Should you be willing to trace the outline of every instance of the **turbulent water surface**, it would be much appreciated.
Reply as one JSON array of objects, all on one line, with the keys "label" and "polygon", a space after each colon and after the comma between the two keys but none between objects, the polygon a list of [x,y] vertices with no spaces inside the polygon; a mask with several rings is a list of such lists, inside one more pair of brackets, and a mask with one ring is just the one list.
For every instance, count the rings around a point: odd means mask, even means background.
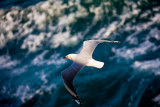
[{"label": "turbulent water surface", "polygon": [[82,47],[83,41],[91,39],[97,39],[116,40],[121,41],[121,44],[104,43],[99,45],[96,49],[93,55],[94,59],[105,62],[104,68],[100,69],[89,67],[85,67],[78,75],[75,79],[74,84],[81,99],[84,107],[156,107],[160,106],[160,25],[160,2],[156,0],[79,0],[0,0],[0,106],[5,107],[21,107],[25,106],[30,107],[74,107],[78,106],[66,90],[61,79],[61,71],[70,65],[72,62],[61,58],[70,53],[78,53]]}]

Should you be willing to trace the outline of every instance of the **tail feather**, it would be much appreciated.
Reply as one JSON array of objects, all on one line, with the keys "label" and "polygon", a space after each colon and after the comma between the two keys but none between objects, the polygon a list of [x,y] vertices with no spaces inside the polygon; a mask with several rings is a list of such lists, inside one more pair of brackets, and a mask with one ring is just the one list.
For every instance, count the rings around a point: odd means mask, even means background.
[{"label": "tail feather", "polygon": [[91,59],[86,66],[94,67],[98,68],[102,68],[104,66],[104,62],[97,61],[93,59]]}]

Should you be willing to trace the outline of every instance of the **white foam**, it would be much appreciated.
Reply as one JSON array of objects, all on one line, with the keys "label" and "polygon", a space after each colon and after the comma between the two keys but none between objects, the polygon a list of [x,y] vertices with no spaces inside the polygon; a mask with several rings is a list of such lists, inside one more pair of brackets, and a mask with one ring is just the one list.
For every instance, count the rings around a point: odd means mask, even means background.
[{"label": "white foam", "polygon": [[11,57],[7,55],[2,55],[4,56],[0,56],[0,69],[8,69],[9,67],[9,69],[14,67],[20,63],[18,60],[11,60]]},{"label": "white foam", "polygon": [[159,6],[157,7],[153,7],[153,10],[157,12],[159,12],[160,11],[160,7]]},{"label": "white foam", "polygon": [[[120,57],[128,60],[131,59],[132,59],[137,56],[146,54],[148,50],[150,50],[154,51],[158,49],[159,47],[160,49],[160,46],[157,46],[153,43],[149,41],[150,37],[153,37],[157,39],[158,41],[159,39],[159,30],[157,28],[153,28],[146,36],[144,39],[144,41],[140,43],[139,44],[137,47],[128,48],[125,46],[121,47],[123,48],[115,49],[113,46],[112,51],[112,52],[116,53],[116,57]],[[139,32],[138,30],[137,32],[136,32],[131,35],[127,37],[126,41],[131,44],[136,44],[134,45],[138,44],[138,40],[137,36]]]},{"label": "white foam", "polygon": [[112,33],[117,29],[117,22],[112,22],[114,23],[110,24],[105,33],[103,36],[103,38],[108,38],[111,34]]},{"label": "white foam", "polygon": [[77,4],[78,10],[75,14],[76,15],[76,19],[77,18],[87,17],[89,14],[86,9],[86,8],[83,7],[79,4]]},{"label": "white foam", "polygon": [[52,37],[51,42],[50,40],[51,46],[52,48],[56,48],[61,45],[65,46],[69,46],[67,47],[72,46],[73,46],[77,44],[78,42],[78,40],[79,36],[75,36],[71,37],[71,35],[69,31],[65,31],[67,32],[61,33],[61,32],[57,34],[56,34]]},{"label": "white foam", "polygon": [[2,32],[0,35],[0,48],[3,48],[6,44],[7,42],[15,38],[14,37],[14,36],[12,31],[8,31],[6,35],[5,36]]},{"label": "white foam", "polygon": [[4,34],[1,33],[0,36],[0,48],[3,48],[5,46],[6,42],[6,40]]},{"label": "white foam", "polygon": [[156,60],[142,61],[135,61],[132,67],[136,68],[134,69],[147,70],[151,70],[152,68],[152,70],[156,69],[160,67],[160,59],[154,59]]},{"label": "white foam", "polygon": [[[41,30],[45,28],[45,23],[49,21],[51,21],[54,19],[51,17],[55,16],[58,17],[59,22],[56,26],[48,25],[50,30],[49,32],[45,33],[45,35],[51,35],[46,38],[47,39],[51,37],[51,38],[49,42],[52,45],[49,45],[53,48],[56,48],[60,46],[60,45],[69,46],[74,45],[78,43],[78,38],[80,37],[72,36],[71,37],[70,31],[62,32],[61,29],[65,26],[67,26],[76,21],[76,18],[81,17],[83,17],[87,15],[87,12],[84,7],[83,9],[80,5],[81,4],[75,3],[70,1],[68,5],[60,3],[62,2],[60,1],[55,1],[57,2],[50,1],[46,1],[38,4],[34,7],[31,7],[32,11],[31,13],[28,13],[27,18],[30,20],[23,25],[24,30],[23,33],[25,35],[32,32],[34,28],[34,25],[32,29],[27,26],[29,26],[33,23],[31,22],[34,21],[38,28],[38,29],[42,29]],[[33,52],[37,50],[38,49],[37,46],[42,47],[38,45],[44,40],[38,39],[39,37],[40,39],[39,35],[36,35],[36,37],[32,38],[34,40],[29,40],[32,36],[26,38],[21,48],[24,49],[28,48],[30,52]],[[69,7],[74,5],[75,5],[79,8],[78,9],[75,13],[72,13],[68,15],[64,15],[63,12],[66,8],[71,8]],[[54,33],[54,35],[52,35],[52,32],[57,32],[57,28],[60,29],[59,33]],[[36,41],[35,40],[39,41],[39,43],[32,43]],[[43,12],[39,12],[40,9]],[[50,14],[46,16],[47,13],[49,13]],[[22,13],[25,14],[25,11]],[[39,8],[39,10],[36,9]]]},{"label": "white foam", "polygon": [[27,70],[26,69],[31,65],[25,65],[21,67],[17,67],[12,70],[12,73],[15,75],[20,75],[25,72],[27,72]]},{"label": "white foam", "polygon": [[102,37],[106,31],[106,28],[102,28],[91,38],[102,38]]},{"label": "white foam", "polygon": [[47,92],[51,92],[51,90],[57,88],[56,84],[52,83],[54,84],[48,85],[50,86],[41,85],[39,89],[35,89],[30,87],[31,86],[25,85],[19,85],[17,88],[16,92],[11,95],[11,96],[15,96],[19,98],[20,98],[20,100],[24,103],[28,100],[32,98],[37,94],[41,95],[46,91]]},{"label": "white foam", "polygon": [[141,14],[140,18],[144,18],[147,17],[150,13],[151,15],[151,11],[149,10],[145,12],[146,13]]},{"label": "white foam", "polygon": [[147,50],[152,50],[152,46],[153,47],[157,48],[154,44],[148,41],[146,41],[142,43],[138,46],[140,47],[135,47],[128,49],[127,48],[125,45],[123,48],[115,49],[113,46],[112,51],[112,52],[116,53],[117,58],[118,57],[122,57],[126,59],[132,59],[136,56],[142,55],[147,53]]},{"label": "white foam", "polygon": [[[140,11],[141,10],[137,8],[137,4],[131,1],[126,1],[124,2],[128,5],[126,6],[125,6],[123,10],[123,14],[119,16],[121,19],[126,19],[124,20],[132,18],[134,16],[138,15],[138,14]],[[132,10],[131,12],[130,8],[131,6]]]},{"label": "white foam", "polygon": [[9,41],[10,40],[14,39],[14,36],[12,31],[10,31],[7,33],[7,37]]},{"label": "white foam", "polygon": [[156,102],[159,106],[160,104],[160,93],[159,95],[155,97],[152,101]]},{"label": "white foam", "polygon": [[[75,35],[74,35],[66,37],[67,35],[71,35],[69,31],[63,32],[60,30],[58,34],[56,29],[61,29],[69,25],[76,22],[77,18],[86,17],[89,15],[88,11],[82,6],[81,5],[79,0],[75,1],[69,1],[69,4],[64,4],[63,5],[61,1],[53,1],[51,0],[47,1],[41,2],[33,6],[31,6],[22,10],[19,8],[12,8],[8,13],[2,12],[0,13],[4,16],[4,20],[2,22],[5,24],[2,24],[4,29],[3,31],[9,32],[7,38],[5,38],[4,37],[2,32],[1,36],[2,35],[1,37],[3,41],[0,41],[0,47],[3,48],[6,44],[8,42],[8,38],[13,39],[17,38],[20,39],[24,36],[29,36],[24,41],[21,47],[21,49],[28,49],[30,53],[31,52],[35,52],[38,49],[37,46],[42,47],[38,44],[43,40],[37,38],[41,38],[41,35],[36,35],[37,37],[30,36],[35,34],[30,34],[36,29],[43,30],[47,29],[45,27],[46,23],[49,23],[49,31],[44,34],[47,35],[55,36],[50,43],[51,43],[53,48],[56,48],[61,45],[68,46],[74,45],[78,43],[77,41],[79,40],[80,35],[84,36],[80,34],[79,33],[77,38],[77,34]],[[93,25],[94,27],[94,25],[99,18],[97,17],[101,17],[100,12],[101,11],[103,10],[101,5],[100,7],[93,7],[96,8],[92,11],[96,14],[93,23],[90,28],[86,29],[86,34]],[[64,15],[64,9],[68,9],[73,6],[77,6],[77,11],[73,12],[68,15]],[[53,26],[52,27],[52,22],[55,16],[58,20],[58,24]],[[63,38],[61,41],[57,35],[60,36],[62,34],[66,41],[65,42]],[[18,32],[13,34],[12,30],[17,30]],[[19,19],[15,17],[11,17],[14,16],[19,16]],[[21,20],[25,20],[24,23],[21,23]],[[54,31],[54,35],[51,35],[52,32],[53,33]],[[47,37],[48,39],[51,37]],[[64,41],[64,43],[61,42]],[[56,38],[57,40],[54,39]]]},{"label": "white foam", "polygon": [[[97,21],[101,20],[105,12],[106,14],[109,13],[108,5],[109,6],[112,4],[110,2],[106,1],[104,1],[104,2],[99,5],[101,6],[97,6],[91,5],[89,8],[89,10],[90,12],[95,14],[93,21],[93,23],[97,22]],[[113,13],[115,13],[115,11],[116,10],[111,10],[114,11]],[[104,7],[105,7],[105,8],[104,9]]]},{"label": "white foam", "polygon": [[111,23],[109,27],[107,29],[104,35],[103,34],[103,38],[107,38],[114,32],[118,29],[124,24],[125,20],[123,19],[120,23],[116,22]]},{"label": "white foam", "polygon": [[43,65],[45,63],[44,60],[44,55],[49,51],[45,51],[43,52],[36,57],[32,60],[32,64],[37,65]]},{"label": "white foam", "polygon": [[43,2],[40,7],[45,10],[50,8],[51,4],[50,6],[50,2]]},{"label": "white foam", "polygon": [[[159,19],[160,15],[160,14],[155,14],[155,16],[150,18],[151,21],[150,21],[143,23],[139,23],[141,24],[137,23],[137,25],[132,26],[131,23],[128,23],[124,28],[124,30],[128,31],[132,31],[130,30],[135,31],[137,32],[135,33],[138,33],[144,30],[145,30],[151,26],[156,23],[159,23],[160,21],[160,17]],[[129,17],[124,16],[126,15],[121,15],[121,18],[126,20],[128,18],[132,18],[130,17],[134,15],[134,14],[130,14],[132,15],[129,15]],[[141,15],[141,18],[146,16],[150,13],[148,12],[144,13]],[[135,15],[139,15],[137,14],[136,14]],[[135,21],[134,19],[133,21]]]},{"label": "white foam", "polygon": [[72,13],[68,15],[64,15],[64,16],[59,18],[59,23],[60,27],[62,25],[67,25],[67,26],[75,22],[76,22],[76,15],[73,13]]},{"label": "white foam", "polygon": [[46,16],[46,14],[44,13],[38,13],[40,12],[33,11],[33,18],[35,22],[35,24],[39,25],[37,27],[41,30],[45,28]]},{"label": "white foam", "polygon": [[88,16],[88,14],[87,10],[78,3],[69,2],[69,6],[66,6],[66,8],[70,7],[71,6],[76,5],[78,9],[76,12],[72,13],[71,13],[68,15],[63,15],[63,16],[59,18],[59,23],[60,27],[62,25],[67,25],[67,26],[77,21],[77,18],[86,17]]},{"label": "white foam", "polygon": [[23,103],[27,101],[27,100],[32,98],[34,94],[33,93],[28,85],[25,86],[21,85],[17,88],[16,93],[13,94],[13,96],[19,97]]},{"label": "white foam", "polygon": [[7,87],[5,86],[3,86],[1,90],[1,93],[6,94],[7,92]]},{"label": "white foam", "polygon": [[9,21],[13,21],[13,18],[11,16],[11,12],[10,12],[6,14],[6,19]]},{"label": "white foam", "polygon": [[94,38],[105,39],[110,37],[112,33],[116,32],[122,25],[123,27],[123,25],[125,21],[126,20],[121,20],[120,22],[116,21],[115,21],[108,26],[109,27],[104,27],[99,30],[92,38]]},{"label": "white foam", "polygon": [[29,35],[24,41],[21,47],[21,49],[25,49],[28,48],[30,52],[38,51],[37,50],[40,45],[41,47],[41,43],[44,39],[45,34],[44,33],[40,33],[40,35]]},{"label": "white foam", "polygon": [[[22,9],[18,8],[18,7],[10,9],[8,13],[1,10],[1,16],[0,21],[2,30],[0,40],[0,48],[1,48],[5,47],[6,43],[10,41],[11,40],[16,39],[20,40],[22,37],[27,36],[23,43],[21,47],[23,49],[28,49],[30,53],[31,52],[35,52],[40,48],[36,48],[38,47],[43,48],[43,46],[38,44],[45,40],[40,38],[43,36],[33,34],[31,34],[35,32],[35,30],[40,30],[37,32],[45,32],[44,34],[47,35],[45,39],[50,40],[51,37],[51,39],[50,43],[52,48],[56,48],[62,45],[63,46],[67,46],[76,45],[80,39],[82,37],[89,32],[92,27],[103,17],[104,13],[109,13],[108,6],[112,5],[109,3],[111,2],[104,2],[97,6],[92,5],[89,7],[89,11],[84,7],[81,5],[80,0],[73,1],[69,1],[69,3],[67,4],[63,4],[62,1],[57,1],[49,0],[47,1],[40,2],[35,5]],[[119,16],[120,20],[119,21],[113,22],[108,26],[110,27],[105,27],[97,33],[95,37],[108,38],[111,34],[117,30],[122,27],[126,19],[128,19],[139,14],[139,10],[134,2],[129,1],[125,1],[126,5],[123,10],[123,14]],[[83,32],[78,32],[77,34],[71,35],[69,26],[67,26],[76,22],[78,18],[84,17],[88,17],[89,13],[89,12],[95,14],[94,19],[93,17],[92,24]],[[159,21],[159,15],[158,12],[155,16],[151,18],[152,21],[148,23],[145,23],[141,26],[138,25],[133,27],[130,25],[126,25],[125,29],[128,30],[133,29],[141,31],[142,30],[146,28]],[[77,7],[77,10],[67,15],[65,15],[65,10],[68,9],[68,10],[72,7]],[[53,25],[53,20],[57,20],[58,24]],[[118,16],[116,12],[113,12],[114,16]],[[63,28],[68,29],[64,32],[62,32]],[[129,6],[131,6],[133,11],[130,11]],[[159,10],[159,8],[154,8],[155,11]],[[30,35],[35,35],[36,37],[31,38],[33,37]],[[63,38],[63,36],[66,40],[65,42]],[[47,29],[48,30],[46,33],[45,30]],[[32,41],[28,40],[32,38]],[[65,37],[68,35],[70,35],[71,36]],[[47,25],[48,23],[47,28],[46,27],[46,23]],[[90,1],[85,1],[88,2],[92,2]],[[18,32],[13,32],[13,31],[17,31]],[[61,37],[62,40],[60,40],[60,37]],[[64,41],[64,43],[61,42]],[[146,16],[145,14],[144,17]]]},{"label": "white foam", "polygon": [[41,79],[43,82],[43,84],[46,84],[48,81],[46,77],[48,76],[44,74],[41,75]]},{"label": "white foam", "polygon": [[131,44],[138,45],[138,38],[136,36],[137,33],[133,33],[133,34],[127,37],[126,40],[128,42]]},{"label": "white foam", "polygon": [[159,73],[160,69],[159,68],[155,74],[158,75],[160,75],[160,71]]},{"label": "white foam", "polygon": [[65,62],[67,61],[62,58],[59,58],[60,54],[53,54],[50,59],[44,59],[44,54],[45,56],[48,51],[45,51],[43,52],[33,59],[32,62],[33,65],[37,65],[40,66],[45,64],[48,65],[56,65],[57,69],[60,65],[67,63]]}]

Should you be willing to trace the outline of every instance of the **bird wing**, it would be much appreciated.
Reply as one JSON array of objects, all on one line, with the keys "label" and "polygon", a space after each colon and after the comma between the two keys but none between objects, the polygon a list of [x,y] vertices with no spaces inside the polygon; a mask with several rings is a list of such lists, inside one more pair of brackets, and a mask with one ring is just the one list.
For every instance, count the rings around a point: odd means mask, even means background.
[{"label": "bird wing", "polygon": [[72,65],[63,71],[62,70],[61,76],[62,74],[62,78],[64,85],[68,91],[75,100],[77,103],[81,105],[82,104],[80,99],[79,98],[75,89],[73,85],[73,81],[78,72],[84,67],[84,66],[74,62],[73,61]]},{"label": "bird wing", "polygon": [[121,43],[119,41],[115,41],[101,40],[87,40],[89,41],[84,41],[83,43],[83,47],[80,53],[80,55],[90,57],[92,57],[92,55],[95,49],[99,43],[106,42],[119,43]]}]

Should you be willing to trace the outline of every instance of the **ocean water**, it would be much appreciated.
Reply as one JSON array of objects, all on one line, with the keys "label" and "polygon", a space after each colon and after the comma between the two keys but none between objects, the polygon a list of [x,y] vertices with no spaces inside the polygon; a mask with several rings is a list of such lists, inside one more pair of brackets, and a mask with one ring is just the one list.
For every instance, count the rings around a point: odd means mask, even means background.
[{"label": "ocean water", "polygon": [[94,0],[17,0],[1,0],[0,3],[0,107],[79,107],[66,90],[61,79],[61,72],[73,62],[61,58],[70,53],[78,53],[82,47],[83,41],[91,39],[100,39],[121,41],[121,44],[103,43],[98,46],[93,54],[93,58],[105,63],[103,68],[99,69],[91,67],[85,67],[77,76],[74,81],[74,85],[83,104],[82,107],[160,107],[160,24],[160,2],[156,0]]}]

